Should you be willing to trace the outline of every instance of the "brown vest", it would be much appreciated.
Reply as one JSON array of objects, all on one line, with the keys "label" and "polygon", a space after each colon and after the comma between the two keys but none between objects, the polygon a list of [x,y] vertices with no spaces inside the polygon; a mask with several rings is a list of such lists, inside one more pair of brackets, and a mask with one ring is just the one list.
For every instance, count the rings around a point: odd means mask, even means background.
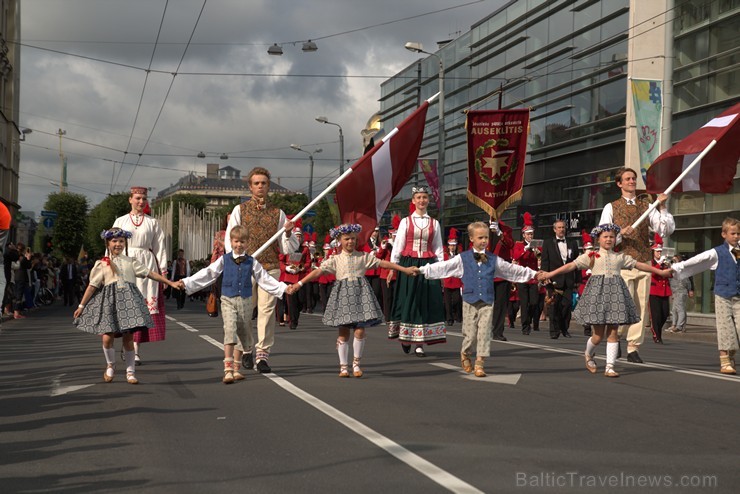
[{"label": "brown vest", "polygon": [[[273,205],[268,201],[265,204],[264,208],[260,208],[256,201],[252,199],[240,204],[241,225],[247,228],[246,252],[253,253],[274,235],[277,231],[277,227],[280,217],[281,210]],[[267,270],[279,269],[279,251],[277,241],[271,244],[257,259],[262,265]]]},{"label": "brown vest", "polygon": [[[649,234],[648,221],[643,221],[637,228],[633,234],[628,237],[623,235],[622,240],[618,247],[619,252],[629,255],[638,261],[647,263],[653,258],[649,244]],[[630,226],[648,209],[649,205],[646,201],[635,199],[635,205],[628,205],[625,199],[621,198],[611,203],[613,214],[613,222],[622,228]]]}]

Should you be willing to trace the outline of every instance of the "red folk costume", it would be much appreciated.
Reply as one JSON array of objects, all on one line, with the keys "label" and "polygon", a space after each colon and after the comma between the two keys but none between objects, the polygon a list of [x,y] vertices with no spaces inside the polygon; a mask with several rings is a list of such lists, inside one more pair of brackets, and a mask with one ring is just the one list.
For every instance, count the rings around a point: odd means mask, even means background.
[{"label": "red folk costume", "polygon": [[[651,324],[651,329],[654,342],[658,343],[662,343],[662,329],[665,324],[670,313],[669,303],[669,299],[672,294],[669,278],[664,278],[656,274],[652,274],[649,296],[649,304]],[[662,252],[663,248],[663,239],[656,233],[654,237],[654,242],[652,248],[653,252]],[[661,257],[658,261],[653,257],[650,264],[657,269],[665,269],[670,265]]]},{"label": "red folk costume", "polygon": [[[586,284],[592,273],[590,269],[582,269],[581,272],[581,282],[578,287],[578,294],[580,298],[585,288]],[[592,239],[590,233],[583,229],[581,233],[583,246],[582,247],[585,252],[593,248]]]}]

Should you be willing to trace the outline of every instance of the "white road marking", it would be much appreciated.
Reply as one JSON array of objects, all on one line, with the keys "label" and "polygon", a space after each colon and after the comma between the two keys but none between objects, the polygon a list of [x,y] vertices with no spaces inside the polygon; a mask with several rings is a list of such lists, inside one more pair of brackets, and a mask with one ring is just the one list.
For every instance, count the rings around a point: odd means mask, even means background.
[{"label": "white road marking", "polygon": [[207,341],[222,350],[224,349],[224,345],[220,342],[207,335],[199,335],[199,337]]},{"label": "white road marking", "polygon": [[431,363],[431,365],[450,370],[456,371],[462,374],[461,377],[472,381],[485,382],[500,384],[516,385],[520,379],[522,374],[489,374],[485,377],[477,377],[474,375],[465,373],[460,367],[444,363]]},{"label": "white road marking", "polygon": [[[619,364],[658,369],[689,375],[733,382],[740,383],[740,376],[723,375],[718,372],[716,373],[665,364],[653,363],[644,363],[642,364],[629,362],[625,360],[618,360]],[[584,352],[580,351],[553,347],[534,343],[516,342],[510,340],[505,342],[497,340],[496,344],[505,344],[527,348],[537,349],[557,353],[576,355],[582,358]],[[458,337],[463,337],[461,333],[452,332],[448,331],[447,334]],[[595,360],[601,360],[606,361],[605,357],[595,356]]]},{"label": "white road marking", "polygon": [[62,395],[82,389],[89,387],[94,386],[94,384],[63,386],[61,384],[61,378],[67,374],[62,374],[52,379],[52,386],[50,396],[58,396]]}]

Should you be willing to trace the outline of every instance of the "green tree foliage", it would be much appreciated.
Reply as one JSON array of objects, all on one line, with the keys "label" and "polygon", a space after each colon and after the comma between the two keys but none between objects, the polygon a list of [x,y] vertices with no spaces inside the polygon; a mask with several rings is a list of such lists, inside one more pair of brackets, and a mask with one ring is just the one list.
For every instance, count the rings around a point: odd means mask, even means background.
[{"label": "green tree foliage", "polygon": [[128,201],[129,195],[128,191],[111,195],[107,197],[91,210],[88,216],[87,225],[85,232],[85,240],[84,244],[90,258],[97,258],[102,256],[105,250],[104,242],[100,238],[100,234],[102,230],[111,228],[116,218],[124,215],[131,211],[131,207]]},{"label": "green tree foliage", "polygon": [[52,238],[53,252],[57,257],[68,255],[76,258],[85,241],[85,235],[89,205],[86,196],[66,192],[64,193],[54,193],[48,196],[44,209],[57,212]]}]

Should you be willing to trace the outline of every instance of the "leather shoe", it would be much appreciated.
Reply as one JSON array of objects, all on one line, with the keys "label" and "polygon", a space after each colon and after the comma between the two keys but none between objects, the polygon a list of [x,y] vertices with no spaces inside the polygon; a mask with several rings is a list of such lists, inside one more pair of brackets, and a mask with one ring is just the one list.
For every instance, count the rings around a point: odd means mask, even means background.
[{"label": "leather shoe", "polygon": [[559,338],[559,335],[554,335],[550,336],[551,339],[555,339],[554,340]]},{"label": "leather shoe", "polygon": [[411,346],[406,344],[402,344],[402,349],[405,354],[409,354]]},{"label": "leather shoe", "polygon": [[254,368],[254,357],[253,352],[243,353],[241,363],[242,363],[242,367],[246,369],[250,369],[250,370]]},{"label": "leather shoe", "polygon": [[504,336],[493,336],[492,340],[503,341],[508,341],[506,337]]},{"label": "leather shoe", "polygon": [[266,360],[261,360],[257,363],[256,367],[258,372],[263,373],[271,373],[271,369]]},{"label": "leather shoe", "polygon": [[633,351],[628,353],[627,358],[628,361],[634,363],[644,363],[642,359],[640,357],[637,351]]},{"label": "leather shoe", "polygon": [[297,323],[291,322],[289,327],[291,330],[295,330],[297,327]]},{"label": "leather shoe", "polygon": [[425,357],[426,355],[423,348],[421,346],[417,346],[414,352],[417,357]]},{"label": "leather shoe", "polygon": [[572,337],[570,333],[566,331],[562,333],[563,337],[567,338],[571,338]]}]

